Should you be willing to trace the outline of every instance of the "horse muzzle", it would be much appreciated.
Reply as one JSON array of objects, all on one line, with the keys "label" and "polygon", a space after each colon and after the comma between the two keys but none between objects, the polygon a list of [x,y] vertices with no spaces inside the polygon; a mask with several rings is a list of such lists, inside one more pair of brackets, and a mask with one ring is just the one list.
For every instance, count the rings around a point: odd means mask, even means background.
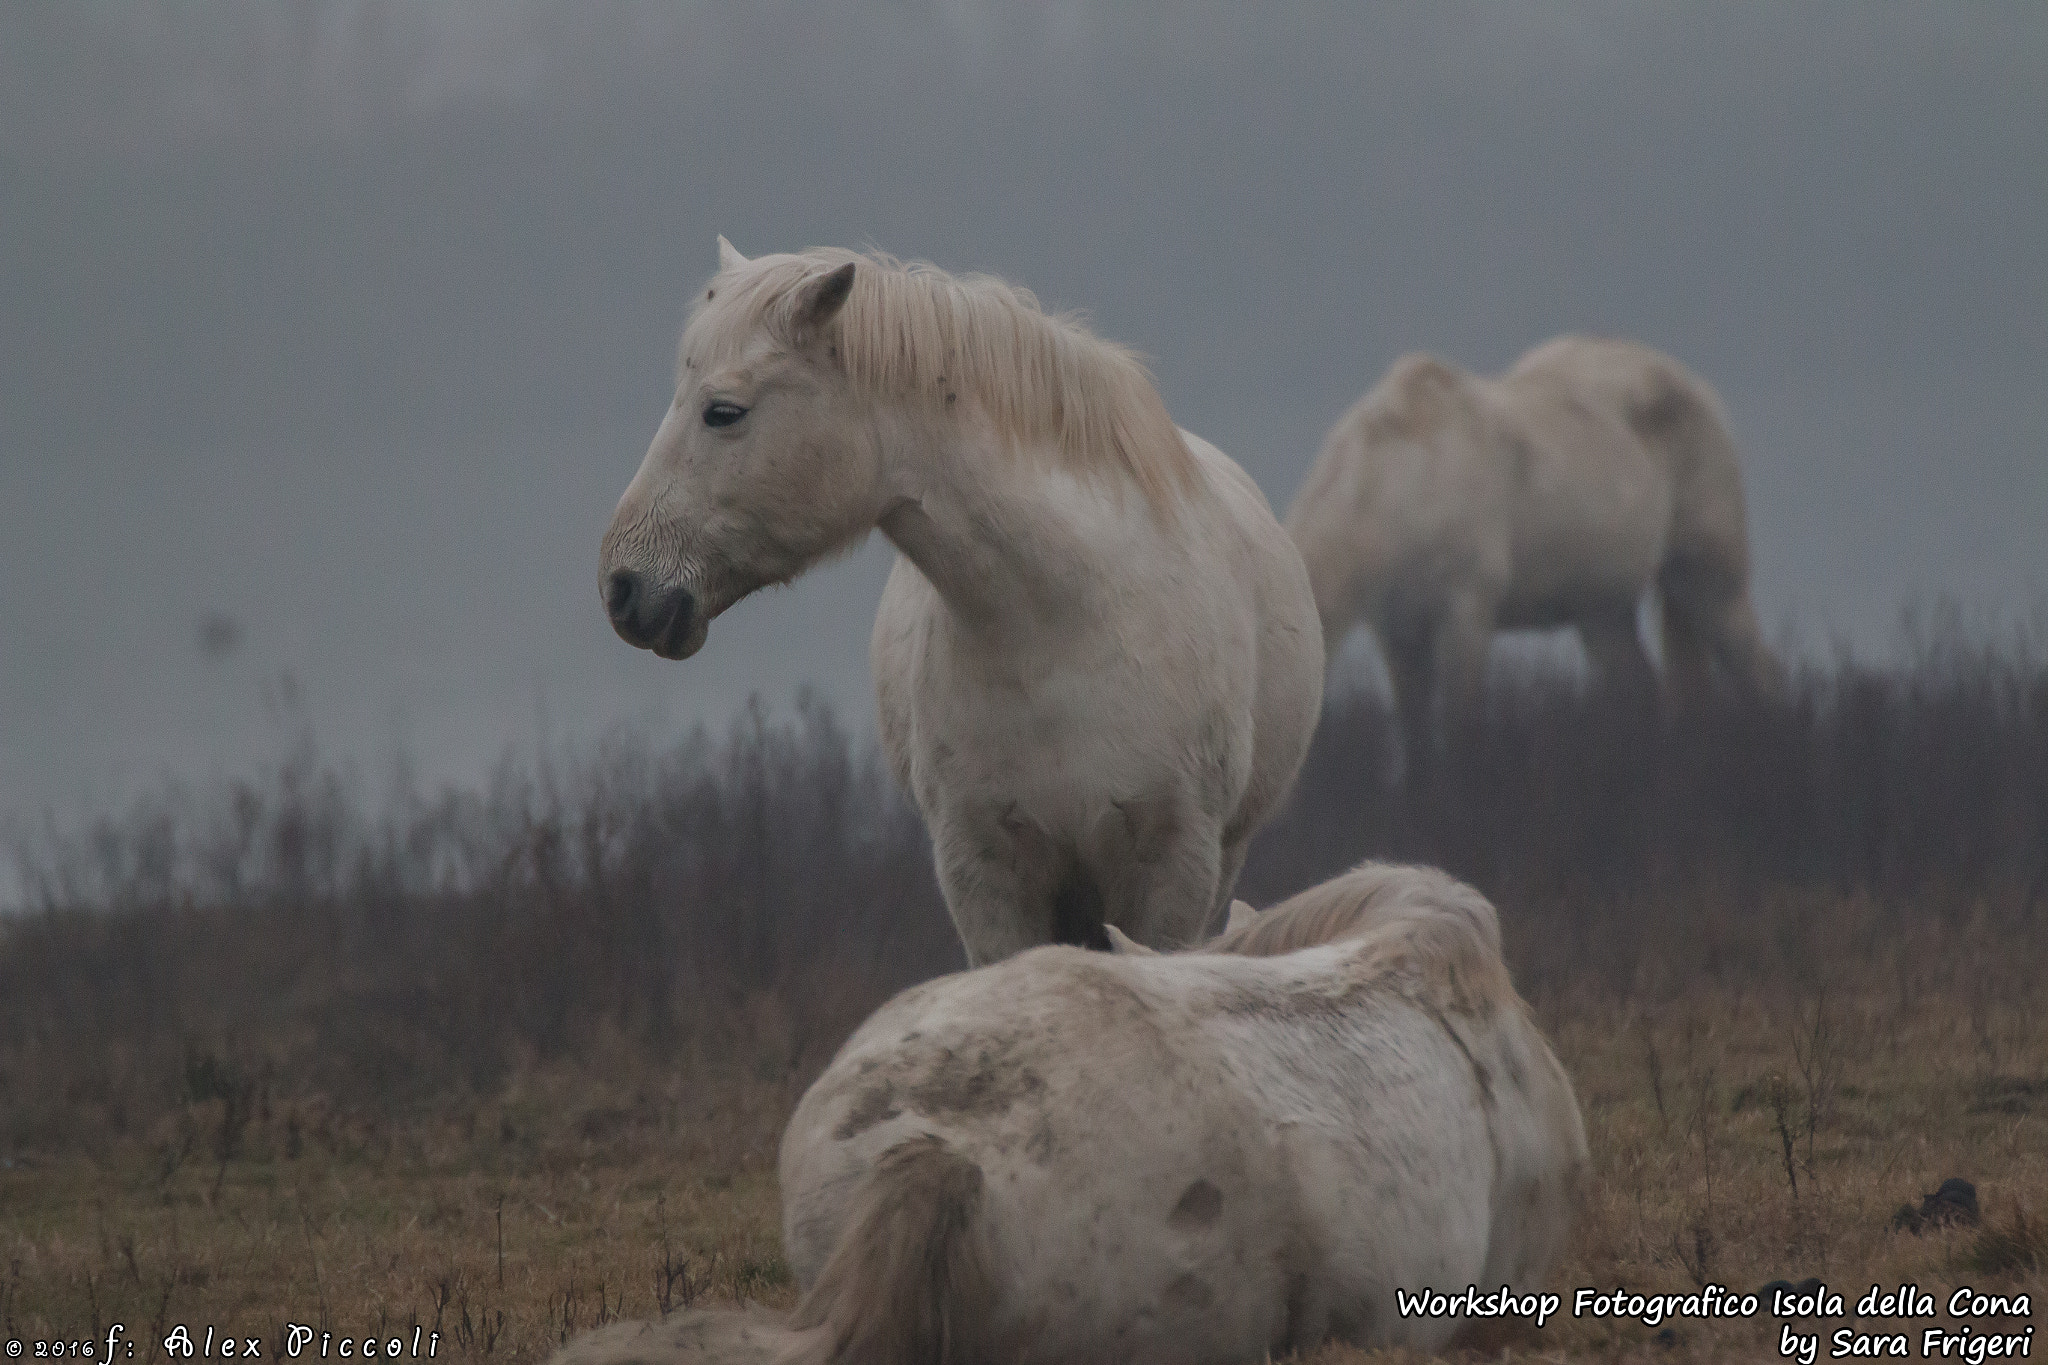
[{"label": "horse muzzle", "polygon": [[620,637],[633,646],[649,650],[664,658],[679,660],[694,654],[702,646],[708,630],[708,620],[690,590],[680,586],[664,587],[653,583],[644,573],[629,569],[616,569],[604,577],[601,591],[609,620]]}]

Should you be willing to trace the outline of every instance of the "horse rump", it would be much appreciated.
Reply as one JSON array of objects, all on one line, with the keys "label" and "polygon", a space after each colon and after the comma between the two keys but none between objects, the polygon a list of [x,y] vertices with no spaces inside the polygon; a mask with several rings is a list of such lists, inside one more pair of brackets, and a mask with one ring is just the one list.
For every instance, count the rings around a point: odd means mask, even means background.
[{"label": "horse rump", "polygon": [[926,1135],[904,1141],[884,1152],[858,1191],[846,1228],[789,1324],[809,1338],[785,1359],[789,1365],[964,1365],[991,1359],[995,1284],[980,1215],[983,1203],[983,1172],[936,1136]]},{"label": "horse rump", "polygon": [[990,1348],[994,1285],[980,1223],[983,1171],[932,1135],[902,1141],[884,1153],[859,1187],[843,1231],[817,1280],[792,1315],[751,1304],[683,1313],[661,1322],[622,1322],[581,1334],[552,1356],[548,1365],[983,1365],[995,1356]]}]

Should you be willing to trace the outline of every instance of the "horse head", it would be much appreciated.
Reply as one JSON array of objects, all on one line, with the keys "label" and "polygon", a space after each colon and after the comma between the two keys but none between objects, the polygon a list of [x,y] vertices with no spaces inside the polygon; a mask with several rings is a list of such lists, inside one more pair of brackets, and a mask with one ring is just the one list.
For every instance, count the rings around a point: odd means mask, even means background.
[{"label": "horse head", "polygon": [[674,399],[613,518],[602,545],[600,587],[608,617],[626,642],[672,659],[687,658],[703,646],[711,619],[759,587],[788,580],[816,561],[856,543],[875,521],[880,457],[872,423],[863,421],[833,340],[833,323],[852,294],[857,266],[782,255],[749,262],[720,237],[720,270],[700,296],[683,333]]}]

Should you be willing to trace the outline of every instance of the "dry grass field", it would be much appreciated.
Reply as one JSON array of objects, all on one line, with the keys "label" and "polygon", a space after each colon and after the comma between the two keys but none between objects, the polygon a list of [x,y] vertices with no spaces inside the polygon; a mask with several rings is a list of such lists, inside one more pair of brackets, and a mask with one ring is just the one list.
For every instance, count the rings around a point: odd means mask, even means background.
[{"label": "dry grass field", "polygon": [[[842,1036],[888,992],[955,963],[916,822],[815,707],[783,726],[754,713],[728,736],[650,759],[608,751],[581,768],[506,778],[486,793],[398,796],[380,816],[339,776],[296,754],[269,778],[220,793],[168,793],[89,831],[49,834],[23,857],[38,903],[0,926],[0,1337],[79,1358],[120,1322],[137,1361],[155,1365],[176,1326],[284,1355],[289,1323],[342,1337],[433,1341],[439,1355],[537,1362],[577,1328],[745,1299],[783,1306],[795,1295],[780,1249],[774,1160],[783,1118]],[[1362,706],[1330,715],[1292,811],[1259,846],[1245,888],[1263,902],[1377,849],[1434,858],[1475,879],[1501,906],[1511,968],[1576,1081],[1596,1170],[1557,1288],[1567,1305],[1545,1328],[1495,1332],[1486,1359],[1749,1360],[1778,1358],[1781,1321],[1572,1317],[1572,1287],[1671,1292],[1819,1277],[1848,1313],[1799,1323],[1827,1357],[1835,1330],[1925,1333],[2025,1332],[2029,1319],[1946,1313],[1955,1286],[2044,1301],[2048,1261],[2048,672],[1979,658],[1968,669],[1814,679],[1782,716],[1717,718],[1644,744],[1596,739],[1624,722],[1532,693],[1467,760],[1433,810],[1408,811],[1359,770],[1384,737],[1385,717]],[[1893,1219],[1953,1176],[1975,1183],[1981,1222],[1908,1231]],[[1933,1292],[1933,1317],[1857,1322],[1853,1306],[1875,1283]]]},{"label": "dry grass field", "polygon": [[[17,1338],[102,1341],[115,1320],[148,1346],[177,1324],[260,1341],[274,1359],[290,1322],[350,1336],[438,1332],[445,1353],[537,1361],[576,1327],[745,1298],[786,1305],[794,1295],[780,1252],[773,1160],[781,1119],[799,1091],[793,1076],[751,1075],[711,1089],[684,1085],[659,1069],[532,1070],[490,1101],[466,1100],[385,1125],[314,1103],[215,1097],[185,1103],[150,1134],[12,1161],[0,1175],[0,1331]],[[1936,1290],[1939,1314],[1900,1329],[1957,1328],[1944,1306],[1959,1284],[2040,1301],[2048,1291],[2048,1022],[2038,938],[2015,954],[2005,928],[1987,919],[1919,935],[1897,935],[1858,906],[1832,904],[1804,929],[1850,959],[1824,990],[1678,989],[1651,981],[1629,1001],[1553,998],[1540,1009],[1585,1107],[1597,1176],[1557,1285],[1686,1292],[1705,1281],[1751,1291],[1770,1279],[1818,1277],[1853,1302],[1874,1283]],[[1544,1329],[1512,1339],[1509,1358],[1750,1359],[1776,1354],[1779,1320],[1669,1323],[1675,1342],[1639,1320],[1574,1320],[1567,1309]],[[1915,1234],[1892,1228],[1893,1213],[1954,1175],[1976,1183],[1984,1222]],[[1979,1333],[2027,1325],[1974,1317]],[[1752,914],[1797,914],[1797,907],[1761,905]]]}]

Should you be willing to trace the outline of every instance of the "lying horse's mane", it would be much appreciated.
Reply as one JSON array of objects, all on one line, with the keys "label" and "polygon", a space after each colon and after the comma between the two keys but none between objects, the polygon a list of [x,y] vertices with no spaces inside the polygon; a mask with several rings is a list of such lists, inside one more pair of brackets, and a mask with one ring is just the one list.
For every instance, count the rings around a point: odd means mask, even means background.
[{"label": "lying horse's mane", "polygon": [[734,321],[720,332],[735,341],[761,328],[788,340],[797,290],[820,271],[851,263],[857,266],[850,296],[826,329],[840,362],[857,385],[945,412],[969,397],[1021,448],[1049,449],[1082,476],[1114,468],[1128,476],[1153,506],[1165,506],[1193,477],[1194,461],[1137,354],[1094,335],[1072,315],[1047,315],[1029,291],[988,275],[952,275],[934,266],[831,248],[813,248],[797,255],[763,258],[714,292],[733,290]]},{"label": "lying horse's mane", "polygon": [[1447,1000],[1460,1009],[1516,999],[1502,956],[1497,914],[1478,891],[1434,868],[1368,862],[1346,874],[1309,889],[1260,914],[1249,923],[1225,932],[1197,951],[1267,957],[1355,939],[1361,943],[1357,966],[1367,970],[1405,966],[1447,994]]}]

